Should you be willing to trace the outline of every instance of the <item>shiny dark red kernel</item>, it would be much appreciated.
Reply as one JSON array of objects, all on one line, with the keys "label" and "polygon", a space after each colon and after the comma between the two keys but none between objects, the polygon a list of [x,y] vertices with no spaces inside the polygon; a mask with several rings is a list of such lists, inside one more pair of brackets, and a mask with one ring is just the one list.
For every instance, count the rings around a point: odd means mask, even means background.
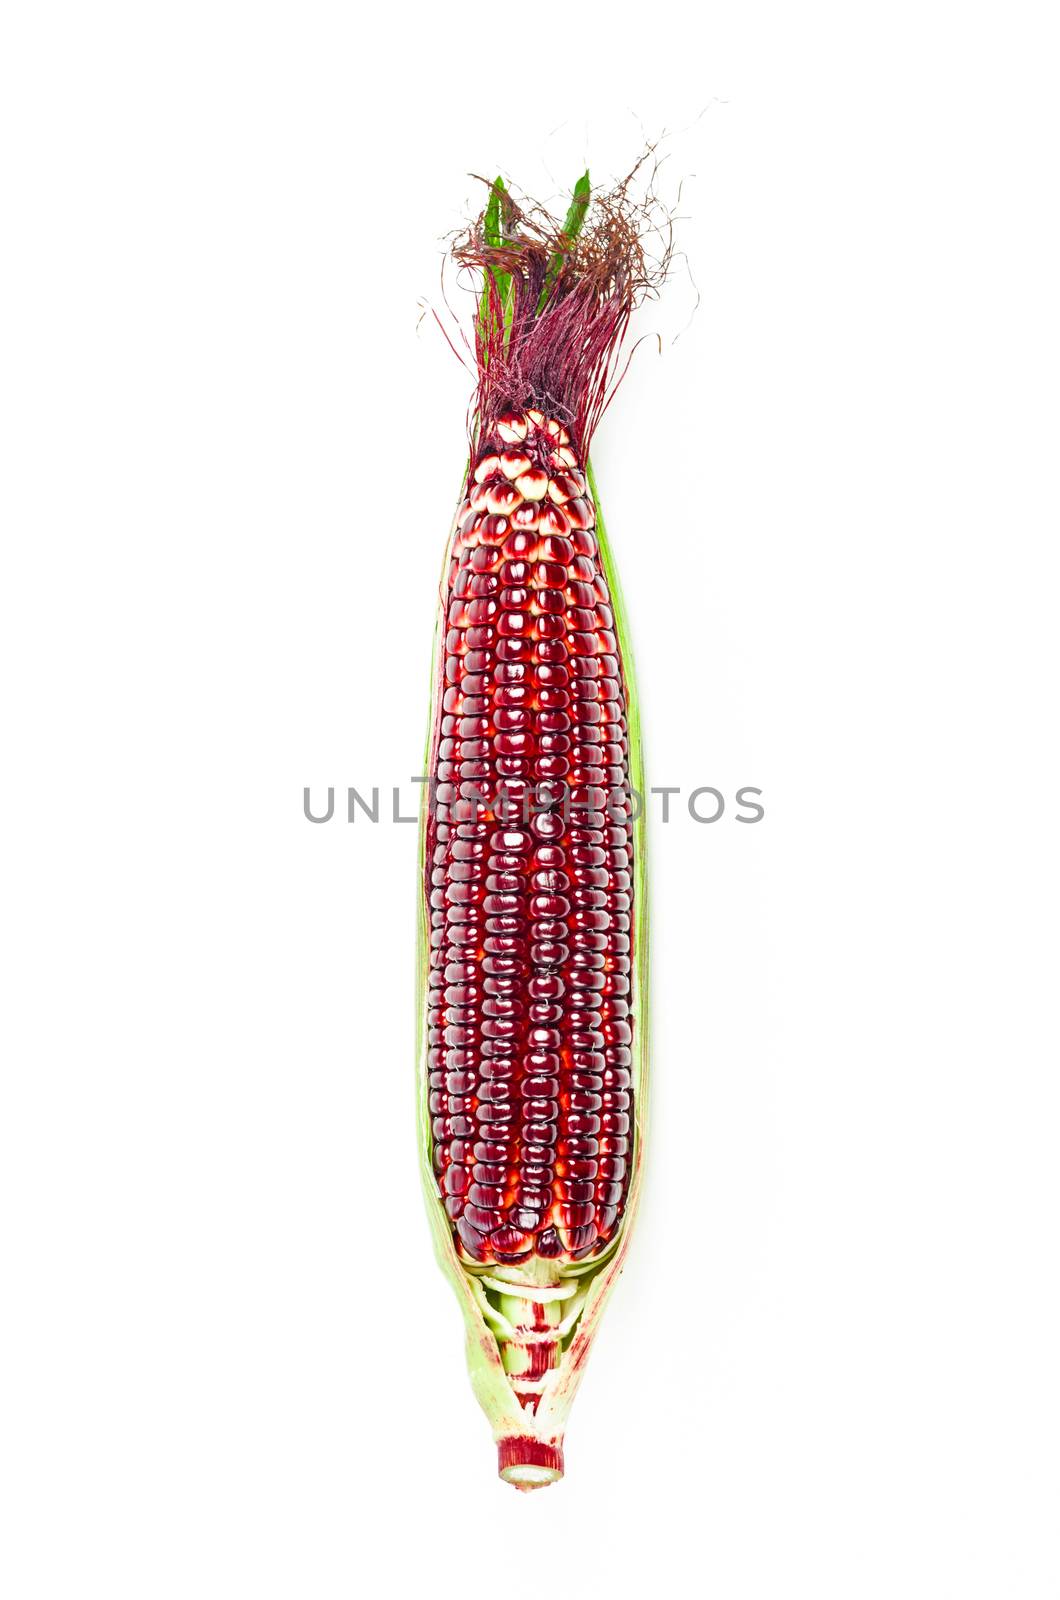
[{"label": "shiny dark red kernel", "polygon": [[[555,475],[556,504],[523,502],[495,471],[467,497],[445,582],[446,648],[439,671],[445,691],[431,749],[437,803],[428,825],[425,890],[430,908],[427,1062],[433,1169],[461,1251],[474,1262],[518,1262],[531,1255],[576,1261],[602,1247],[621,1224],[628,1182],[632,1111],[630,995],[632,880],[626,701],[610,599],[593,532],[595,512],[577,468]],[[532,427],[524,451],[534,459]]]}]

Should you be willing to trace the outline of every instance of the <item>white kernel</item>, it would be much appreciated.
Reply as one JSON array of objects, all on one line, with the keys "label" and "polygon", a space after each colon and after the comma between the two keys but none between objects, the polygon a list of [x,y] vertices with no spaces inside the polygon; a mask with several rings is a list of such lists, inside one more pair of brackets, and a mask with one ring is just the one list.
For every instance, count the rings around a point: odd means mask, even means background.
[{"label": "white kernel", "polygon": [[530,470],[532,463],[529,457],[520,453],[512,452],[506,452],[500,456],[500,468],[505,477],[511,480],[515,480]]},{"label": "white kernel", "polygon": [[499,470],[499,459],[495,454],[484,458],[479,464],[474,473],[475,481],[480,484]]},{"label": "white kernel", "polygon": [[507,413],[499,419],[497,426],[497,432],[504,443],[511,444],[520,443],[526,436],[528,429],[527,418],[517,413]]},{"label": "white kernel", "polygon": [[533,468],[528,472],[522,475],[516,480],[516,487],[526,500],[537,502],[544,498],[548,490],[549,479],[547,473],[542,468]]}]

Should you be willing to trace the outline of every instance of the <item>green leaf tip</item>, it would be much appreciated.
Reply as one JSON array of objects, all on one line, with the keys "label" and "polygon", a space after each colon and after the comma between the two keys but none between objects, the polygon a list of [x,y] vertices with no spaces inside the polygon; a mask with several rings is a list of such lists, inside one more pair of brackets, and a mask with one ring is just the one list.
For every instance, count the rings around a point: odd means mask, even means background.
[{"label": "green leaf tip", "polygon": [[591,188],[589,172],[587,170],[578,180],[573,189],[573,199],[565,220],[563,232],[573,243],[581,229],[588,209],[591,192]]},{"label": "green leaf tip", "polygon": [[[483,221],[483,231],[486,244],[491,248],[499,248],[504,242],[503,221],[503,207],[508,194],[503,179],[499,174],[493,182]],[[510,275],[494,267],[490,267],[488,271],[494,282],[501,304],[505,327],[509,326],[510,318],[509,294],[511,281]],[[479,310],[480,322],[484,333],[489,328],[490,310],[489,282],[487,277],[484,281]]]},{"label": "green leaf tip", "polygon": [[506,192],[505,185],[502,177],[498,175],[491,186],[490,198],[485,212],[484,231],[487,244],[497,248],[501,243],[501,211],[502,197]]},{"label": "green leaf tip", "polygon": [[565,253],[575,242],[583,226],[590,200],[591,188],[588,169],[577,181],[574,187],[572,201],[567,213],[561,232],[562,243],[551,259],[538,304],[538,312],[543,309],[560,273]]}]

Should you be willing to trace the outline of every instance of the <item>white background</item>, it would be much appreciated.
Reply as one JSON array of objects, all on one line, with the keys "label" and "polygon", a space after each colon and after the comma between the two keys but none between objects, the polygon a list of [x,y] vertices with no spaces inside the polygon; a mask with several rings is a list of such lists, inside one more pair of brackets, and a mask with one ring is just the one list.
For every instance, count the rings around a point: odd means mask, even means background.
[{"label": "white background", "polygon": [[[1056,785],[1057,91],[1045,4],[404,9],[187,3],[8,6],[0,51],[5,941],[2,1173],[3,1594],[10,1599],[295,1597],[694,1593],[730,1600],[1055,1597],[1060,1591]],[[663,333],[662,359],[644,344],[593,451],[634,628],[651,781],[764,789],[766,820],[652,827],[656,1095],[648,1187],[637,1239],[572,1416],[563,1485],[524,1497],[497,1481],[493,1445],[465,1378],[459,1312],[430,1255],[412,1133],[415,828],[304,821],[302,787],[388,786],[419,770],[437,573],[461,468],[468,381],[417,300],[438,301],[441,240],[482,196],[469,174],[501,171],[556,200],[583,168],[613,178],[663,128],[699,310],[683,269],[639,330]]]}]

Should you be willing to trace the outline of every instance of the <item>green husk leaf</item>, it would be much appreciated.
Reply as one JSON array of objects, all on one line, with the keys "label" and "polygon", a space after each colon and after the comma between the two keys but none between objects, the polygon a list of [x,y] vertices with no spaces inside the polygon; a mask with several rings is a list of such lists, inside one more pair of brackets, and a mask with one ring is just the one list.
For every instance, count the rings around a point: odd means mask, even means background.
[{"label": "green husk leaf", "polygon": [[570,249],[581,230],[588,210],[591,188],[589,174],[587,170],[575,184],[571,203],[561,232],[565,243],[552,257],[538,304],[538,312],[544,308],[561,270],[566,252]]},{"label": "green husk leaf", "polygon": [[[486,243],[492,248],[499,248],[504,242],[504,208],[507,198],[505,184],[499,174],[491,188],[490,198],[486,208],[483,226]],[[489,267],[488,272],[493,280],[500,302],[505,331],[510,328],[512,311],[511,275],[496,267]],[[487,277],[480,300],[479,317],[484,334],[488,330],[490,318],[496,313],[492,310]]]}]

